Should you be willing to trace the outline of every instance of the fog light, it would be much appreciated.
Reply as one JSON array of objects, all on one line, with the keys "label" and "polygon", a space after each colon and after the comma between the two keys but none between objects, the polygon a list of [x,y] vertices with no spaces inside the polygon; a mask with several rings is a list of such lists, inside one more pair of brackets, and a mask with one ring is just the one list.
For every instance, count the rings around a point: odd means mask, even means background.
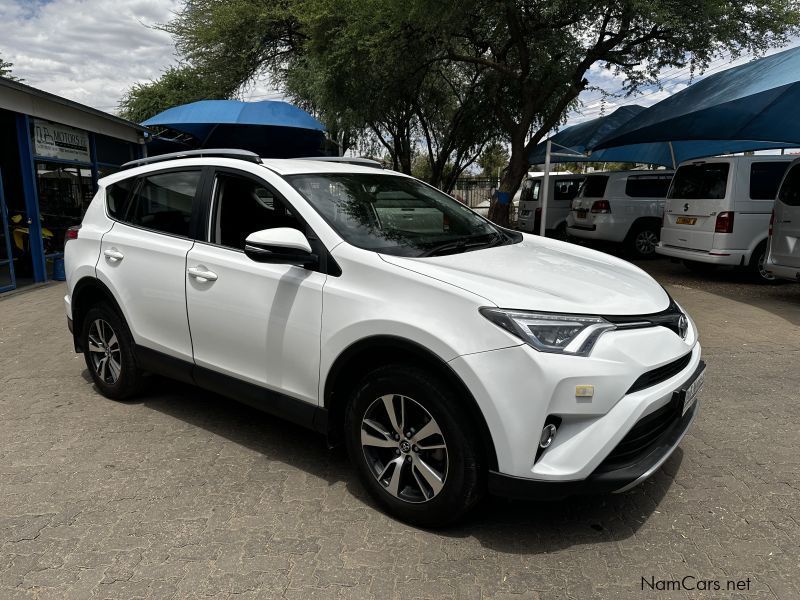
[{"label": "fog light", "polygon": [[541,449],[545,449],[549,447],[552,443],[555,437],[557,431],[557,427],[552,423],[545,426],[542,431],[540,438],[539,446]]}]

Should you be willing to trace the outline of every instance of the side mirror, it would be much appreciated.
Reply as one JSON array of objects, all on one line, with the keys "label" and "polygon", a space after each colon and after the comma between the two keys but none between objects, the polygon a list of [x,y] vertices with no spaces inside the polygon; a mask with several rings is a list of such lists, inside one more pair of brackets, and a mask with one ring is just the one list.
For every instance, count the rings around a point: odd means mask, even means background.
[{"label": "side mirror", "polygon": [[318,256],[313,254],[309,243],[304,234],[294,228],[274,228],[254,232],[245,239],[245,253],[252,261],[279,264],[289,264],[301,266],[312,266],[318,262]]}]

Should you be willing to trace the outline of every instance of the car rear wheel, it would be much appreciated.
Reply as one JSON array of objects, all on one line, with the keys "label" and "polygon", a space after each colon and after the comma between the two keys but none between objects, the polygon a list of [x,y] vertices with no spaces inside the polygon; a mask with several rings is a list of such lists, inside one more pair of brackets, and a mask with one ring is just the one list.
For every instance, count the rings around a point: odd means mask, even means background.
[{"label": "car rear wheel", "polygon": [[457,398],[448,385],[419,368],[394,365],[379,368],[366,376],[356,388],[347,409],[345,427],[348,452],[364,485],[375,500],[394,516],[411,524],[429,527],[444,526],[465,515],[483,496],[485,488],[485,474],[482,447],[475,426],[461,411],[455,410]]},{"label": "car rear wheel", "polygon": [[123,318],[107,304],[100,304],[91,308],[84,317],[81,337],[81,341],[87,367],[99,391],[106,397],[117,400],[125,399],[134,395],[141,389],[142,375],[137,367],[133,351],[134,343],[129,330]]},{"label": "car rear wheel", "polygon": [[778,278],[766,271],[767,244],[763,241],[754,251],[749,262],[748,267],[751,277],[756,283],[771,284],[776,282]]},{"label": "car rear wheel", "polygon": [[659,242],[660,226],[645,224],[635,226],[628,237],[627,244],[630,252],[637,258],[650,258],[655,256],[656,252],[656,248]]}]

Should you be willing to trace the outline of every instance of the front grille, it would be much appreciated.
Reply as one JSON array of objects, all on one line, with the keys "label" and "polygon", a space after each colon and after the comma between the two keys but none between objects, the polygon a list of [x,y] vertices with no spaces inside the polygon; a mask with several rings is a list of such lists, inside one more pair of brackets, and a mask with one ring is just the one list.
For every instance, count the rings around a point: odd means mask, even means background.
[{"label": "front grille", "polygon": [[676,333],[679,337],[683,337],[680,325],[683,314],[677,304],[670,298],[670,304],[667,309],[658,313],[654,313],[642,315],[619,315],[603,316],[606,320],[623,328],[627,325],[635,327],[650,326],[662,326]]},{"label": "front grille", "polygon": [[630,464],[643,454],[676,422],[682,417],[682,403],[680,395],[676,394],[668,404],[639,420],[624,438],[620,442],[598,468],[598,472],[612,470],[625,463]]},{"label": "front grille", "polygon": [[643,374],[635,381],[627,392],[628,394],[633,393],[652,386],[667,380],[681,372],[689,363],[691,359],[691,352],[682,357],[665,365],[651,370]]}]

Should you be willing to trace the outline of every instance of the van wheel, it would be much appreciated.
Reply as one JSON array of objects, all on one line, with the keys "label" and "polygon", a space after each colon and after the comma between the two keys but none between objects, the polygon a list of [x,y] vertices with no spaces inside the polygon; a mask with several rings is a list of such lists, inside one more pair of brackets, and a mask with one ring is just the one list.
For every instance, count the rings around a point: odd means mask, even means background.
[{"label": "van wheel", "polygon": [[637,258],[650,258],[656,255],[656,247],[659,241],[660,233],[660,224],[657,226],[644,223],[633,226],[633,230],[629,233],[627,241],[628,250]]},{"label": "van wheel", "polygon": [[767,254],[767,246],[766,241],[760,244],[754,251],[747,267],[751,277],[756,283],[771,284],[776,282],[778,278],[766,271],[765,265]]},{"label": "van wheel", "polygon": [[81,335],[81,341],[87,367],[99,391],[106,397],[117,400],[127,399],[139,392],[142,385],[142,374],[137,367],[133,351],[134,343],[129,330],[123,318],[107,304],[98,304],[90,309],[84,317]]},{"label": "van wheel", "polygon": [[370,373],[358,384],[347,408],[345,419],[345,435],[350,459],[355,464],[362,482],[373,498],[392,515],[411,524],[427,527],[441,527],[456,521],[476,505],[485,493],[485,470],[480,438],[474,425],[457,407],[457,397],[443,381],[416,367],[393,365],[379,368]]}]

